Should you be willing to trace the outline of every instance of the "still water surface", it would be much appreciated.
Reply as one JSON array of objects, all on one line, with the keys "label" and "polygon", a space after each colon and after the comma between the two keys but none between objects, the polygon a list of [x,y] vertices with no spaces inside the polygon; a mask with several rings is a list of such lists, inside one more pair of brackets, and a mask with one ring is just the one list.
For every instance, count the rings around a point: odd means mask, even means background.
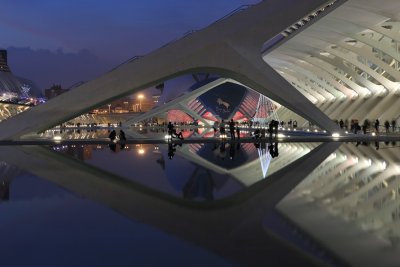
[{"label": "still water surface", "polygon": [[263,265],[263,261],[296,266],[310,266],[316,264],[331,266],[398,266],[399,259],[400,175],[398,149],[395,143],[380,144],[379,149],[373,144],[331,144],[327,147],[317,143],[281,143],[273,158],[269,152],[276,148],[276,144],[228,143],[220,143],[171,145],[157,144],[128,145],[124,147],[103,145],[75,145],[46,147],[28,146],[0,147],[1,164],[0,209],[0,222],[2,266],[216,266]]}]

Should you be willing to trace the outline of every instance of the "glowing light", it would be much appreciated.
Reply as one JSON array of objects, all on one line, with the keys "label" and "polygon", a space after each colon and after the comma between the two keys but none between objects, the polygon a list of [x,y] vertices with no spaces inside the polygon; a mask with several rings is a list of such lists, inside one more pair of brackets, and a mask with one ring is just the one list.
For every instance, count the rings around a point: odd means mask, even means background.
[{"label": "glowing light", "polygon": [[138,150],[138,153],[139,155],[143,155],[145,152],[145,150],[141,148],[141,149]]},{"label": "glowing light", "polygon": [[384,170],[386,169],[387,165],[385,161],[382,161],[381,165],[381,169]]},{"label": "glowing light", "polygon": [[278,133],[277,137],[279,138],[283,138],[286,136],[284,134],[280,133]]},{"label": "glowing light", "polygon": [[336,138],[340,137],[340,134],[336,132],[332,134],[332,137]]},{"label": "glowing light", "polygon": [[56,141],[61,141],[62,139],[62,137],[57,135],[58,136],[54,136],[53,139]]},{"label": "glowing light", "polygon": [[374,132],[372,132],[372,136],[376,136],[376,133]]}]

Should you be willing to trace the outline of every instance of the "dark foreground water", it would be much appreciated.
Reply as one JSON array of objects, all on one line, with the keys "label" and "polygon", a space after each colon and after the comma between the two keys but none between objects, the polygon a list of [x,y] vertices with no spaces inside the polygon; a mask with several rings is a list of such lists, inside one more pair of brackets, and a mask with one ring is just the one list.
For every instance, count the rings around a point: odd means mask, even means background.
[{"label": "dark foreground water", "polygon": [[0,147],[0,206],[1,266],[258,266],[398,266],[400,262],[400,200],[400,153],[396,143],[364,144],[316,143],[244,144],[216,143],[204,144],[162,145],[75,145],[46,147],[32,146]]}]

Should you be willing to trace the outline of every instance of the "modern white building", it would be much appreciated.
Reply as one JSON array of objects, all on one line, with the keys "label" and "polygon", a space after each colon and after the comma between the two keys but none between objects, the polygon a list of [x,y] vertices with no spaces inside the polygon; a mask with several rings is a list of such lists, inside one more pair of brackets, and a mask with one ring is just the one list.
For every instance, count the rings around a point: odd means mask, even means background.
[{"label": "modern white building", "polygon": [[[328,1],[314,0],[307,1],[271,0],[241,9],[199,31],[194,31],[180,39],[170,43],[145,56],[135,57],[100,77],[82,85],[78,88],[1,124],[5,130],[1,132],[0,139],[17,139],[25,134],[42,131],[85,113],[94,108],[119,98],[158,84],[181,75],[193,73],[211,73],[223,79],[230,79],[266,96],[279,104],[278,116],[283,120],[296,119],[301,126],[308,121],[330,132],[336,131],[338,127],[333,120],[382,120],[398,120],[399,83],[400,79],[399,70],[399,6],[396,0],[375,1],[371,0]],[[165,105],[164,110],[179,107],[192,117],[196,115],[188,102],[196,99],[192,97],[183,97]],[[210,84],[206,90],[213,89]]]}]

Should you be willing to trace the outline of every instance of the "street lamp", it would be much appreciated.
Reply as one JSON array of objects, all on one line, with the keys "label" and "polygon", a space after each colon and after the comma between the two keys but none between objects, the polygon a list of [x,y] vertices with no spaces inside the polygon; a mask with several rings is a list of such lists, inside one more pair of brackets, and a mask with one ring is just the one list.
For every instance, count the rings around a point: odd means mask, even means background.
[{"label": "street lamp", "polygon": [[141,102],[144,97],[144,95],[143,94],[139,94],[138,96],[139,100],[139,111],[141,112],[142,111],[141,106]]}]

